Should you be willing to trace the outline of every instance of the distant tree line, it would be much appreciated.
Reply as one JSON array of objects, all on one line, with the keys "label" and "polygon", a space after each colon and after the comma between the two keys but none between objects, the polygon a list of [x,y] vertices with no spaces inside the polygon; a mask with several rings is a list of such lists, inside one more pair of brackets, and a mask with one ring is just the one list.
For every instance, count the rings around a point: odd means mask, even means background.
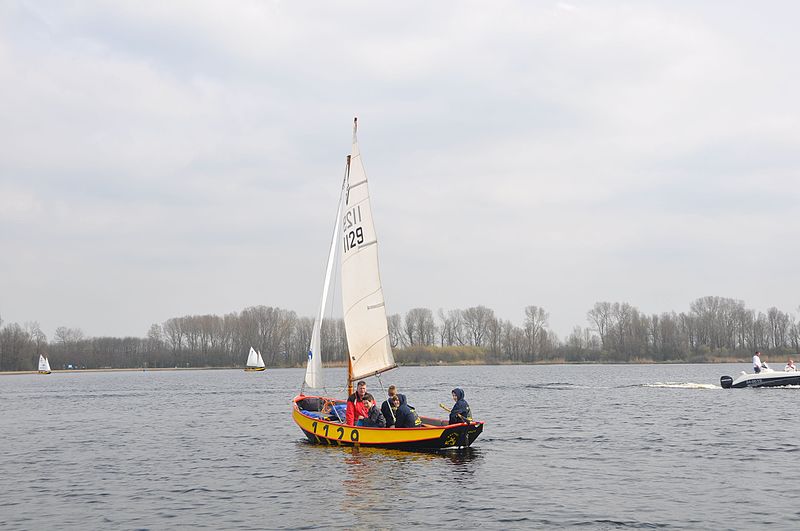
[{"label": "distant tree line", "polygon": [[[484,306],[436,312],[423,307],[388,316],[390,336],[399,364],[472,363],[599,362],[696,362],[745,359],[756,349],[780,357],[800,352],[800,325],[794,316],[772,307],[765,313],[746,308],[744,301],[712,296],[692,301],[688,312],[646,315],[627,303],[597,302],[587,313],[587,327],[576,326],[563,341],[549,328],[549,314],[539,306],[526,306],[522,325],[498,318],[492,310]],[[39,353],[47,353],[52,369],[95,368],[242,367],[250,346],[260,350],[268,367],[302,366],[306,360],[314,320],[299,316],[293,311],[259,305],[222,316],[210,315],[176,317],[152,326],[145,338],[86,337],[80,329],[59,327],[50,342],[37,323],[0,325],[0,371],[36,370]],[[342,319],[323,322],[321,339],[326,364],[346,364],[348,348]]]}]

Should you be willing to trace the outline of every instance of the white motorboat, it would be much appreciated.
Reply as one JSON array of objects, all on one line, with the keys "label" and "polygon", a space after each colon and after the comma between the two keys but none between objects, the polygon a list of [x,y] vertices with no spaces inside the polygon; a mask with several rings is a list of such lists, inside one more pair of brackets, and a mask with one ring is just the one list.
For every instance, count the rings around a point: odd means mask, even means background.
[{"label": "white motorboat", "polygon": [[722,376],[720,379],[720,384],[722,388],[769,387],[774,387],[795,385],[800,386],[800,372],[796,371],[777,371],[768,368],[762,369],[760,373],[747,373],[743,371],[735,380],[730,376]]}]

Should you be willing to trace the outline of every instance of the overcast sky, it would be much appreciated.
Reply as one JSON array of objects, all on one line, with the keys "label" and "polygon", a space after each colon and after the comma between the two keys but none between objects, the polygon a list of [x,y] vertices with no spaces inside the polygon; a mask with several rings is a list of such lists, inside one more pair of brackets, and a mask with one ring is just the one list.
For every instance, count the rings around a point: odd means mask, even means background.
[{"label": "overcast sky", "polygon": [[388,313],[404,313],[415,306],[449,310],[483,305],[521,326],[526,305],[538,305],[550,313],[550,326],[563,339],[598,301],[627,302],[648,314],[688,310],[690,302],[707,294],[740,299],[759,312],[773,306],[796,316],[800,302],[800,42],[797,2],[552,2],[383,2],[213,1],[80,2],[8,1],[0,3],[0,311],[4,324],[38,322],[50,340],[57,326],[81,328],[87,336],[145,336],[151,324],[184,315],[229,313],[255,305],[279,306],[312,317],[319,300],[326,256],[354,116],[358,115],[360,145],[370,182]]}]

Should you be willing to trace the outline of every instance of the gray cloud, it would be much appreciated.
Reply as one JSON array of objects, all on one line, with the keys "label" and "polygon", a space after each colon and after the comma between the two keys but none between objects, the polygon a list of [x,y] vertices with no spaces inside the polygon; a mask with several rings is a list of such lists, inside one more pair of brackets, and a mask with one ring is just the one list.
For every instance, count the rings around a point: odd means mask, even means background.
[{"label": "gray cloud", "polygon": [[353,115],[360,115],[360,138],[373,193],[388,311],[401,313],[414,306],[457,308],[484,303],[504,318],[521,322],[525,305],[546,307],[559,335],[585,323],[585,312],[598,300],[627,301],[647,312],[684,311],[692,299],[711,294],[744,299],[751,307],[796,310],[798,301],[789,288],[797,283],[798,156],[796,37],[787,23],[798,15],[794,4],[697,6],[692,2],[648,5],[593,2],[414,3],[397,6],[371,3],[194,2],[164,3],[5,3],[0,9],[0,94],[5,104],[0,140],[0,316],[9,321],[39,321],[48,334],[61,325],[80,327],[92,335],[143,335],[151,323],[182,314],[223,313],[254,304],[278,305],[310,316],[315,309]]}]

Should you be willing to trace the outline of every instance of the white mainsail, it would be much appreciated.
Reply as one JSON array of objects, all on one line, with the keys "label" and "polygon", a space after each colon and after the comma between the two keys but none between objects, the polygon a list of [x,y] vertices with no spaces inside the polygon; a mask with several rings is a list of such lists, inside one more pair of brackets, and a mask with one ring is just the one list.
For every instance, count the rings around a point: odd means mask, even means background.
[{"label": "white mainsail", "polygon": [[41,354],[40,355],[38,369],[39,372],[44,372],[49,373],[52,371],[51,370],[48,359],[46,358]]},{"label": "white mainsail", "polygon": [[257,351],[257,364],[256,366],[260,368],[265,368],[265,364],[263,360],[263,358],[260,352],[261,351]]},{"label": "white mainsail", "polygon": [[312,334],[308,355],[308,360],[306,373],[304,382],[304,386],[318,389],[324,387],[322,375],[321,336],[321,327],[326,306],[335,256],[338,245],[339,237],[339,222],[341,214],[341,196],[338,204],[335,225],[327,262],[323,290],[318,313],[313,325]]},{"label": "white mainsail", "polygon": [[391,347],[378,263],[378,244],[372,216],[368,185],[356,137],[357,121],[354,125],[352,152],[349,161],[341,220],[342,240],[341,267],[343,312],[352,370],[351,380],[368,377],[396,367]]},{"label": "white mainsail", "polygon": [[248,358],[246,363],[246,367],[258,367],[258,360],[259,358],[257,353],[253,347],[250,347],[250,352],[249,350]]}]

